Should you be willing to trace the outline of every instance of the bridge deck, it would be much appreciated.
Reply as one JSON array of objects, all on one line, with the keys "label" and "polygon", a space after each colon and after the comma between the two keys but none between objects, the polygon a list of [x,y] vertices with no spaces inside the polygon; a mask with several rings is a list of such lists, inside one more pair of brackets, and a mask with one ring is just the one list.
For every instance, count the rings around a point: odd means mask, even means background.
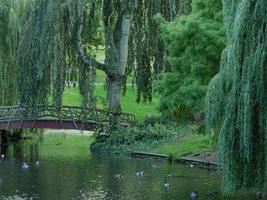
[{"label": "bridge deck", "polygon": [[[10,106],[6,107],[0,107],[0,130],[19,129],[26,129],[39,128],[43,129],[47,128],[56,129],[68,129],[89,130],[93,130],[100,126],[108,125],[111,114],[105,110],[97,109],[83,109],[79,107],[65,106],[60,109],[52,106],[36,106],[29,112],[26,107],[14,106]],[[130,114],[126,113],[121,113],[119,116],[119,121],[121,126],[127,126],[135,120],[134,116]]]},{"label": "bridge deck", "polygon": [[71,120],[64,120],[46,119],[40,119],[36,120],[22,120],[24,121],[19,120],[1,121],[0,122],[0,130],[19,129],[31,129],[35,128],[44,129],[58,129],[87,130],[95,130],[97,127],[97,122],[93,121],[81,122],[75,122]]}]

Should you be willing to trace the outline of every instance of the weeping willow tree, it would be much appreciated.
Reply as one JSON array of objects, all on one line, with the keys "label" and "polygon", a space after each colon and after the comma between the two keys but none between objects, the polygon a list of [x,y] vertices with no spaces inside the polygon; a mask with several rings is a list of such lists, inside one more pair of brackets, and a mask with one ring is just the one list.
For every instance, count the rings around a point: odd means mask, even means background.
[{"label": "weeping willow tree", "polygon": [[115,113],[119,113],[121,110],[121,104],[120,99],[122,91],[122,81],[125,74],[128,58],[128,54],[129,48],[128,44],[130,35],[130,30],[133,14],[133,10],[135,5],[135,1],[125,0],[103,0],[103,9],[102,7],[103,15],[104,34],[105,42],[105,64],[96,61],[93,57],[87,54],[84,50],[81,34],[83,30],[84,25],[83,6],[80,0],[78,3],[77,38],[77,50],[81,59],[85,65],[94,67],[105,72],[107,76],[107,100],[109,104],[109,108],[111,112]]},{"label": "weeping willow tree", "polygon": [[[64,89],[66,74],[72,64],[66,63],[73,61],[79,65],[79,80],[80,90],[83,97],[83,107],[95,106],[95,98],[93,97],[94,83],[96,69],[100,69],[106,73],[108,78],[107,95],[110,111],[114,113],[120,113],[121,109],[120,101],[121,91],[121,83],[126,69],[128,54],[128,43],[134,5],[134,1],[123,1],[119,0],[109,1],[105,1],[62,0],[58,1],[50,0],[37,0],[33,10],[23,32],[23,36],[20,42],[17,58],[19,69],[19,95],[22,104],[26,104],[30,108],[37,104],[48,104],[51,95],[54,104],[60,108],[62,105],[62,97]],[[105,63],[98,62],[91,53],[92,48],[95,44],[98,22],[100,19],[98,10],[102,11],[102,19],[104,28],[105,48],[105,52],[106,56]]]},{"label": "weeping willow tree", "polygon": [[225,23],[227,27],[227,34],[228,44],[222,55],[221,66],[220,73],[215,76],[211,82],[209,88],[207,95],[207,124],[209,128],[214,128],[219,134],[219,152],[220,158],[223,168],[223,188],[226,193],[231,193],[242,188],[247,189],[259,189],[265,191],[267,190],[267,94],[267,2],[264,0],[223,0]]},{"label": "weeping willow tree", "polygon": [[39,104],[47,104],[50,92],[52,91],[53,99],[56,105],[60,106],[61,102],[64,85],[65,67],[65,38],[67,37],[64,18],[65,13],[64,10],[63,1],[41,0],[37,2],[24,30],[20,43],[17,58],[18,56],[19,76],[19,90],[20,100],[22,104],[26,104],[30,107]]},{"label": "weeping willow tree", "polygon": [[[24,28],[17,55],[17,61],[19,68],[19,95],[21,103],[26,105],[30,108],[38,104],[46,104],[50,103],[50,97],[52,97],[52,103],[60,108],[62,105],[62,98],[65,85],[66,76],[66,72],[76,73],[76,77],[79,76],[80,90],[83,97],[83,107],[95,106],[95,100],[93,95],[95,71],[91,67],[85,67],[81,62],[77,55],[75,46],[76,32],[76,28],[77,14],[77,4],[76,0],[61,0],[57,1],[51,0],[36,0],[33,11]],[[96,5],[84,2],[84,6],[90,10]],[[94,35],[90,34],[87,42],[91,41]],[[90,12],[84,11],[86,16],[89,16]],[[86,22],[92,24],[90,17]],[[89,33],[89,28],[85,30]]]},{"label": "weeping willow tree", "polygon": [[134,51],[130,51],[129,58],[129,68],[133,69],[133,64],[136,63],[135,77],[136,81],[137,89],[137,100],[138,104],[143,98],[143,102],[152,101],[153,81],[159,73],[171,70],[166,60],[167,52],[163,41],[160,35],[160,31],[159,26],[154,19],[155,14],[160,14],[168,21],[173,21],[177,15],[186,15],[190,13],[191,9],[191,0],[161,0],[151,1],[139,0],[136,8],[134,14],[131,34],[132,34],[131,40],[133,44]]},{"label": "weeping willow tree", "polygon": [[17,50],[22,28],[28,16],[32,1],[30,0],[0,0],[0,62],[0,105],[12,105],[16,103],[18,90],[17,77],[16,52]]}]

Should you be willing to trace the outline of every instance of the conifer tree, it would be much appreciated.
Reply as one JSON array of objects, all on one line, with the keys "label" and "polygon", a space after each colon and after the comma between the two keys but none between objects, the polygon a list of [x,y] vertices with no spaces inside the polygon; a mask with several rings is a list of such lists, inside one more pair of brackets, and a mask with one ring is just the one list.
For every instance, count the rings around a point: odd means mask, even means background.
[{"label": "conifer tree", "polygon": [[168,52],[168,61],[171,67],[170,71],[161,75],[156,85],[156,89],[160,96],[160,104],[159,109],[164,115],[174,120],[189,120],[195,113],[204,111],[204,102],[207,86],[212,77],[218,72],[221,52],[225,46],[225,34],[222,19],[222,5],[220,0],[192,0],[192,12],[188,15],[179,16],[175,21],[169,23],[159,16],[156,17],[160,25],[163,39]]}]

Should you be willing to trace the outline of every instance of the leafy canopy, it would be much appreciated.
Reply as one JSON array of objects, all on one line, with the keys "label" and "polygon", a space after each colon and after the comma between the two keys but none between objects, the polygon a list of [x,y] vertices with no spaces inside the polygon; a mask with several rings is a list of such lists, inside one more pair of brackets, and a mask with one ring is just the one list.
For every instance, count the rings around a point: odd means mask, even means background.
[{"label": "leafy canopy", "polygon": [[241,189],[258,189],[266,191],[267,187],[267,119],[267,34],[267,20],[267,4],[265,0],[258,0],[254,1],[246,0],[224,0],[224,9],[225,22],[227,29],[227,46],[222,55],[221,68],[219,73],[214,77],[209,86],[206,100],[207,126],[214,129],[219,133],[219,153],[224,172],[223,185],[224,192],[231,193]]},{"label": "leafy canopy", "polygon": [[157,83],[157,90],[161,97],[159,109],[163,112],[163,114],[170,117],[175,120],[181,120],[189,118],[196,112],[203,111],[204,103],[204,99],[208,84],[212,77],[218,72],[221,52],[225,45],[225,36],[222,19],[222,6],[220,0],[193,0],[192,5],[192,13],[187,16],[180,16],[173,22],[167,23],[162,17],[158,16],[156,18],[160,25],[163,38],[168,51],[168,61],[171,67],[171,71],[161,75],[160,79]]}]

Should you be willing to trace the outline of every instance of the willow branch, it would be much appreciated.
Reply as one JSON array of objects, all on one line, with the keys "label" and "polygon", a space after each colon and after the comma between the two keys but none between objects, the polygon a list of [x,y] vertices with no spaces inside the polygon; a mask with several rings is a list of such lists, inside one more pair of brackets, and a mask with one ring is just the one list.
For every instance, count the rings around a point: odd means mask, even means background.
[{"label": "willow branch", "polygon": [[77,34],[76,43],[78,54],[80,58],[86,65],[96,67],[96,68],[105,72],[107,72],[107,68],[105,64],[99,62],[95,59],[85,53],[83,48],[82,41],[82,34],[84,22],[83,9],[81,1],[79,0],[78,3],[78,10],[77,27]]}]

